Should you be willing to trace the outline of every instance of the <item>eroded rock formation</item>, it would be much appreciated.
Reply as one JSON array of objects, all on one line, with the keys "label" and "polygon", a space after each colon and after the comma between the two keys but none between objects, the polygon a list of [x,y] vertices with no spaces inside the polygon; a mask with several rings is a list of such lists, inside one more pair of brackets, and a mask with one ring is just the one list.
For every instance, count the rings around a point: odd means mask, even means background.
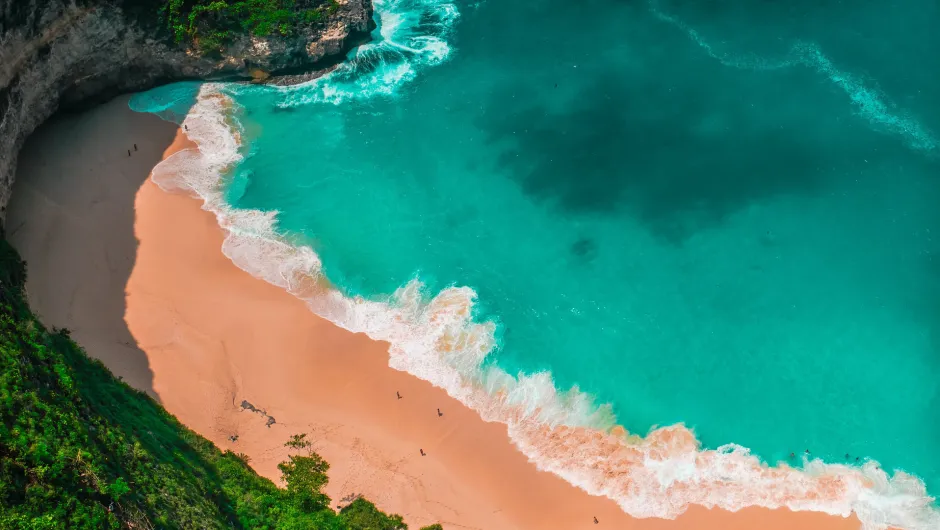
[{"label": "eroded rock formation", "polygon": [[322,23],[296,32],[288,37],[236,37],[219,56],[211,57],[197,51],[193,46],[175,42],[159,12],[164,0],[0,0],[0,221],[4,218],[14,179],[17,153],[27,137],[62,105],[72,106],[107,99],[123,92],[143,90],[164,82],[185,79],[248,79],[315,70],[339,61],[352,48],[367,39],[373,26],[371,0],[339,0],[337,10]]}]

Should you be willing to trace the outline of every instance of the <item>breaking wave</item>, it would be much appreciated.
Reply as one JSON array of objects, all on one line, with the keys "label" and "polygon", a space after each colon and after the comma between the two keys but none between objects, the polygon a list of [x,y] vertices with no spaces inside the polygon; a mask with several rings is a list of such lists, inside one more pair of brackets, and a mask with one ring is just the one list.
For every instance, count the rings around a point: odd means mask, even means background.
[{"label": "breaking wave", "polygon": [[695,29],[680,19],[659,9],[657,0],[650,0],[650,9],[654,16],[686,33],[690,39],[711,57],[725,66],[742,70],[769,71],[801,66],[812,69],[827,79],[846,94],[858,115],[867,121],[872,128],[881,132],[900,136],[911,149],[935,155],[940,143],[930,130],[891,102],[885,94],[859,77],[836,67],[815,42],[797,41],[790,48],[785,58],[774,61],[749,52],[740,53],[719,51]]},{"label": "breaking wave", "polygon": [[[137,97],[130,104],[135,110],[154,112],[182,124],[197,148],[178,152],[157,165],[151,179],[164,190],[189,192],[201,198],[205,209],[214,213],[226,235],[222,250],[238,267],[303,299],[313,312],[344,328],[390,344],[390,366],[426,380],[478,412],[487,421],[504,423],[514,444],[540,469],[554,473],[592,494],[610,497],[632,516],[675,518],[693,504],[735,511],[750,506],[817,511],[846,517],[854,513],[867,529],[894,527],[915,530],[940,528],[940,516],[920,479],[898,470],[891,476],[872,460],[857,468],[804,457],[801,469],[782,464],[771,468],[746,448],[732,444],[705,451],[691,430],[680,424],[652,430],[644,436],[629,433],[619,426],[609,405],[598,404],[580,389],[558,390],[549,372],[512,375],[484,360],[496,345],[494,323],[473,320],[476,295],[472,288],[453,286],[434,294],[417,277],[383,301],[345,296],[326,281],[318,255],[308,246],[291,240],[277,230],[277,212],[231,208],[226,199],[229,174],[242,161],[241,132],[236,116],[239,109],[222,84],[202,84],[194,101],[182,95],[165,104]],[[333,103],[395,94],[421,67],[444,62],[451,52],[445,39],[458,15],[454,5],[432,0],[374,0],[378,25],[372,42],[351,53],[347,61],[327,76],[296,87],[279,88],[279,106],[290,107],[316,103]],[[905,135],[913,147],[931,151],[937,146],[931,134],[907,118],[891,113],[879,95],[838,70],[812,45],[797,45],[790,60],[772,64],[753,58],[720,55],[691,28],[660,12],[660,18],[683,29],[714,58],[737,68],[780,68],[800,63],[825,73],[852,98],[861,114],[888,129]],[[174,108],[192,106],[182,119]]]},{"label": "breaking wave", "polygon": [[339,67],[327,75],[303,84],[279,88],[281,98],[277,106],[283,108],[301,106],[313,103],[329,103],[338,104],[351,99],[365,100],[380,95],[394,95],[402,85],[415,78],[417,71],[424,67],[438,64],[450,57],[451,49],[446,40],[459,14],[454,4],[438,0],[374,0],[376,26],[370,42],[353,50]]},{"label": "breaking wave", "polygon": [[732,444],[704,451],[692,431],[681,424],[655,429],[643,437],[625,432],[617,423],[609,406],[596,404],[590,396],[576,388],[561,392],[548,372],[513,375],[483,361],[495,345],[493,322],[475,322],[472,316],[477,293],[467,287],[452,287],[430,294],[416,278],[383,301],[346,296],[329,285],[322,276],[320,259],[310,247],[292,242],[277,231],[276,212],[233,208],[225,202],[226,177],[240,161],[240,130],[234,117],[237,107],[222,85],[203,85],[196,102],[184,120],[188,135],[199,147],[176,153],[155,167],[152,178],[163,190],[192,192],[203,200],[205,209],[214,213],[226,234],[222,250],[238,267],[303,299],[313,312],[348,330],[390,343],[390,367],[410,373],[444,389],[487,421],[505,423],[513,443],[540,468],[554,473],[592,494],[610,497],[632,516],[675,518],[693,504],[735,511],[748,506],[816,511],[845,516],[855,513],[866,529],[894,527],[915,530],[940,528],[940,516],[920,479],[898,470],[891,476],[872,460],[857,468],[804,457],[802,470],[785,464],[770,468],[746,448]]}]

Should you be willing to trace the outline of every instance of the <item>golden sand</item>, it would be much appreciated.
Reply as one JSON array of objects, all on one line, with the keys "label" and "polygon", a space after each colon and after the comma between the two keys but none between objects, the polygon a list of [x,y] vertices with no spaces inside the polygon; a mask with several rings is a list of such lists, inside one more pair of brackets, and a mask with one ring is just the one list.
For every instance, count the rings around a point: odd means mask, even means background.
[{"label": "golden sand", "polygon": [[[128,110],[125,97],[83,114],[61,118],[39,131],[23,151],[8,219],[9,239],[29,263],[29,301],[47,325],[69,328],[77,341],[132,385],[149,392],[184,423],[223,448],[246,454],[257,472],[277,480],[276,464],[287,457],[283,443],[294,433],[309,433],[315,448],[332,466],[327,491],[336,506],[352,495],[363,494],[385,511],[401,513],[413,528],[439,521],[447,528],[512,529],[801,529],[857,529],[859,521],[813,513],[751,508],[735,513],[694,507],[675,521],[627,517],[610,499],[591,496],[550,473],[538,471],[511,443],[504,426],[486,422],[432,385],[388,367],[387,345],[343,330],[311,314],[299,299],[240,270],[221,253],[223,234],[212,214],[202,210],[197,199],[163,192],[146,178],[159,159],[191,145],[173,124]],[[242,407],[245,400],[258,411]]]}]

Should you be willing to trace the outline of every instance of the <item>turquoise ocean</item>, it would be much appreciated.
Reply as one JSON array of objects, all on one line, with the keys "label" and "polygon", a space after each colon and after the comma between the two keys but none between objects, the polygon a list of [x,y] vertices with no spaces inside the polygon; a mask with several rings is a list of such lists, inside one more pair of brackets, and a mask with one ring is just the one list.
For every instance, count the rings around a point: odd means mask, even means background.
[{"label": "turquoise ocean", "polygon": [[[869,527],[939,528],[940,518],[930,495],[940,489],[940,69],[932,62],[940,47],[940,5],[929,0],[760,2],[653,0],[509,1],[375,0],[375,37],[328,76],[295,87],[177,84],[135,96],[131,108],[185,121],[201,152],[184,152],[166,161],[154,177],[162,187],[195,190],[230,232],[224,250],[240,267],[308,299],[311,309],[343,326],[393,343],[391,365],[443,387],[489,420],[507,422],[516,445],[539,465],[594,493],[611,496],[633,515],[672,517],[692,503],[733,509],[752,504],[857,514]],[[325,278],[336,290],[312,296],[300,287],[307,276]],[[544,428],[568,436],[545,440]],[[646,439],[625,438],[617,425]]]}]

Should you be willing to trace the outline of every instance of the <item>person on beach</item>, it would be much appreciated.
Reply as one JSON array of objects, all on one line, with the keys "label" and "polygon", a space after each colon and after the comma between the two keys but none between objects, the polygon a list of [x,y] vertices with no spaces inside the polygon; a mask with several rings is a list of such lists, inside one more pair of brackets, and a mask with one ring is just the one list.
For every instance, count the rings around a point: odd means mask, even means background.
[{"label": "person on beach", "polygon": [[419,449],[421,456],[426,456],[425,452],[423,451],[423,447],[422,449]]},{"label": "person on beach", "polygon": [[398,391],[396,391],[397,400],[398,399],[402,399],[402,397]]},{"label": "person on beach", "polygon": [[138,151],[138,148],[136,143],[133,144],[134,151]]},{"label": "person on beach", "polygon": [[596,517],[595,515],[593,518],[594,524],[598,524],[599,522],[599,521]]},{"label": "person on beach", "polygon": [[438,416],[441,417],[443,416],[443,414],[439,408],[438,407],[437,412]]},{"label": "person on beach", "polygon": [[129,150],[126,152],[128,153],[128,157],[132,156],[131,155],[131,151]]}]

